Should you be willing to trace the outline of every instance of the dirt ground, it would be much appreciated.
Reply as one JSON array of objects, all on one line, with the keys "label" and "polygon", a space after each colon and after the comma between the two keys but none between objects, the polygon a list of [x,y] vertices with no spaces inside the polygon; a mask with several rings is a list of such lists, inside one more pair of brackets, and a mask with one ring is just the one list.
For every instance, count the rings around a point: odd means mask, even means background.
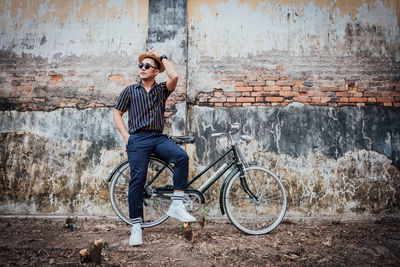
[{"label": "dirt ground", "polygon": [[206,221],[203,227],[198,223],[184,229],[183,224],[171,219],[159,226],[143,230],[144,245],[130,248],[127,244],[130,231],[129,226],[113,218],[17,218],[2,216],[0,220],[1,235],[0,240],[0,266],[13,266],[17,265],[40,266],[58,265],[65,266],[85,266],[79,262],[79,250],[89,248],[94,240],[102,239],[106,242],[102,254],[102,266],[109,266],[294,266],[400,266],[400,220],[396,218],[385,218],[374,221],[362,222],[318,221],[286,220],[271,233],[260,236],[251,236],[243,234],[230,224]]}]

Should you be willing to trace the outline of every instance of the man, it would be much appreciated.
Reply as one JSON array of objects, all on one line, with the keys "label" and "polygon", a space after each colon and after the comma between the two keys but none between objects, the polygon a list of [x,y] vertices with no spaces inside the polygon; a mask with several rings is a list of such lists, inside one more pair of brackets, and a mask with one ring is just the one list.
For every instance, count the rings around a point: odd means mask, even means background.
[{"label": "man", "polygon": [[[175,163],[173,179],[174,187],[173,201],[167,214],[184,222],[192,222],[196,219],[187,212],[183,203],[183,196],[187,186],[188,170],[188,154],[175,143],[163,134],[165,104],[168,97],[175,89],[178,81],[178,75],[174,67],[165,55],[161,55],[158,51],[152,50],[138,57],[141,81],[137,84],[129,86],[122,91],[116,104],[113,118],[116,126],[126,142],[126,147],[130,168],[130,181],[128,193],[129,215],[133,224],[129,241],[129,245],[133,246],[142,244],[141,218],[143,217],[143,194],[150,154],[154,154],[168,162]],[[156,76],[165,70],[169,81],[158,84],[155,81]],[[126,128],[122,116],[128,110],[129,114],[128,131]]]}]

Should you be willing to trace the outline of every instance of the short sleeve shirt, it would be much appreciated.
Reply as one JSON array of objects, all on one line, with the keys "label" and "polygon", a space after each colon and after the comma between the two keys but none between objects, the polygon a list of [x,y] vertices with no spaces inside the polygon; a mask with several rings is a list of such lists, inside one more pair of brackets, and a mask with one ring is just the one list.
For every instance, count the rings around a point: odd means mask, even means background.
[{"label": "short sleeve shirt", "polygon": [[165,120],[164,116],[166,101],[170,93],[168,90],[165,82],[159,83],[161,84],[154,83],[150,91],[148,93],[142,85],[142,81],[137,84],[128,86],[122,91],[119,97],[115,108],[122,112],[128,111],[128,131],[130,135],[140,130],[150,130],[159,132],[163,131]]}]

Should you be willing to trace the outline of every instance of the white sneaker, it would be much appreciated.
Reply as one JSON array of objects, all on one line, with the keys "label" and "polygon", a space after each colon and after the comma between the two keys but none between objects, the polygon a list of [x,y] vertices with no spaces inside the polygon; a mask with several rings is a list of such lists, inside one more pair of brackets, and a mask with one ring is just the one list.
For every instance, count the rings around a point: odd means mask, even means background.
[{"label": "white sneaker", "polygon": [[183,222],[192,222],[196,221],[196,218],[189,214],[186,210],[184,205],[182,201],[174,201],[170,206],[168,211],[167,214],[168,216],[173,217]]},{"label": "white sneaker", "polygon": [[139,223],[137,223],[132,226],[131,233],[129,241],[129,245],[132,246],[136,246],[141,245],[143,244],[142,239],[142,231],[141,224]]}]

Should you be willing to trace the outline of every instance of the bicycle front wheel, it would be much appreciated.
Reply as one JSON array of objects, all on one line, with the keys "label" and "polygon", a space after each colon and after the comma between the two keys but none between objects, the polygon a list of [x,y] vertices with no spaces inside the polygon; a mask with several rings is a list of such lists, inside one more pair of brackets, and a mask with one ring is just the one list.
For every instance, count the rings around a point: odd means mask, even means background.
[{"label": "bicycle front wheel", "polygon": [[228,217],[235,227],[248,234],[254,235],[265,234],[276,228],[282,220],[285,214],[287,202],[284,186],[276,175],[267,169],[259,166],[250,166],[244,170],[244,175],[241,175],[241,172],[236,173],[228,182],[223,194],[224,198],[224,207]]},{"label": "bicycle front wheel", "polygon": [[[172,185],[173,170],[169,165],[161,160],[154,157],[151,157],[149,161],[147,177],[144,193],[143,206],[143,221],[141,226],[144,228],[152,227],[162,223],[168,218],[167,213],[169,206],[171,203],[172,190],[163,190],[162,194],[157,191],[158,188],[164,188],[168,185]],[[111,181],[110,196],[112,207],[119,218],[128,224],[133,224],[129,218],[128,189],[129,189],[130,173],[129,163],[127,160],[119,165],[117,170],[115,170]]]}]

